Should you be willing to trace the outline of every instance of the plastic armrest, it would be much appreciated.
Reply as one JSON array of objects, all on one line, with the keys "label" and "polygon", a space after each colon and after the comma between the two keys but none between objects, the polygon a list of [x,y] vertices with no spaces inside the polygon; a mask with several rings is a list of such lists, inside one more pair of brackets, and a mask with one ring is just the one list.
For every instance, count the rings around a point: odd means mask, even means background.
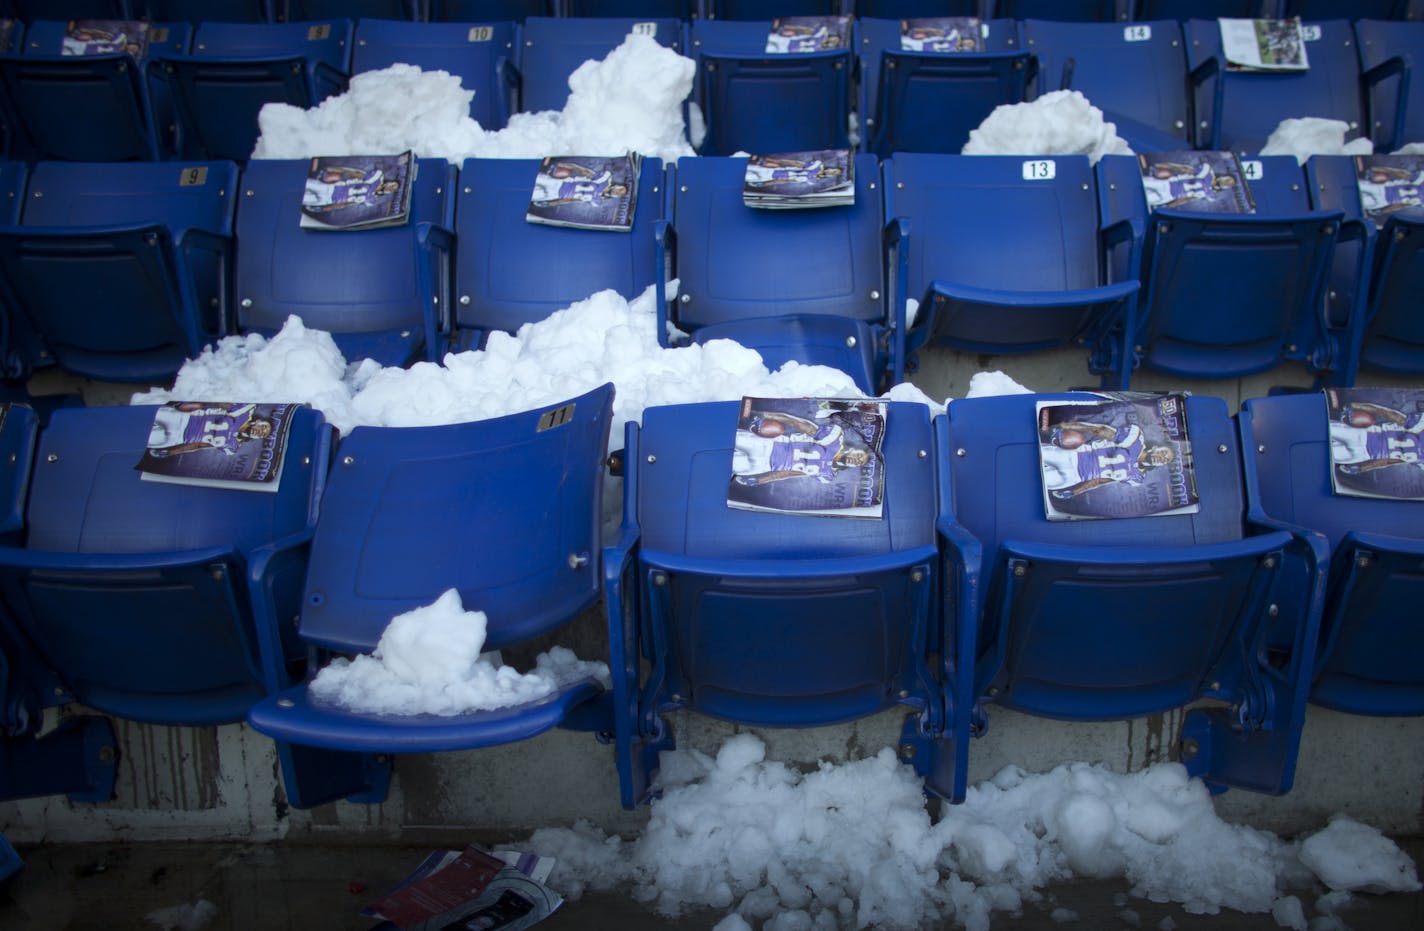
[{"label": "plastic armrest", "polygon": [[254,548],[249,556],[247,580],[261,669],[261,680],[271,692],[292,686],[286,671],[286,651],[282,648],[281,625],[295,621],[280,615],[272,586],[275,571],[283,564],[296,560],[306,561],[305,551],[314,535],[310,528]]},{"label": "plastic armrest", "polygon": [[447,269],[454,246],[454,233],[447,228],[430,222],[416,223],[416,244],[424,260],[418,264],[419,281],[424,301],[426,354],[433,359],[439,359],[440,335],[450,330],[451,298]]},{"label": "plastic armrest", "polygon": [[954,570],[957,596],[954,604],[944,606],[944,628],[941,632],[944,654],[940,662],[947,680],[945,692],[947,702],[946,719],[952,734],[968,734],[972,732],[972,719],[976,696],[976,663],[982,599],[981,583],[983,562],[982,543],[952,518],[942,517],[935,523],[939,535],[948,544],[944,549],[946,560]]},{"label": "plastic armrest", "polygon": [[667,291],[667,259],[669,255],[675,256],[676,240],[675,228],[665,219],[660,218],[653,223],[653,233],[656,255],[655,266],[656,270],[655,291],[657,337],[660,345],[666,348],[672,346],[675,342],[668,333],[672,318]]},{"label": "plastic armrest", "polygon": [[889,318],[891,333],[891,355],[890,364],[893,383],[897,384],[904,380],[910,355],[924,345],[931,331],[932,305],[921,304],[916,323],[911,333],[906,319],[908,295],[908,248],[911,226],[910,221],[902,217],[895,217],[888,220],[881,234],[884,251],[890,266],[886,271],[891,304]]}]

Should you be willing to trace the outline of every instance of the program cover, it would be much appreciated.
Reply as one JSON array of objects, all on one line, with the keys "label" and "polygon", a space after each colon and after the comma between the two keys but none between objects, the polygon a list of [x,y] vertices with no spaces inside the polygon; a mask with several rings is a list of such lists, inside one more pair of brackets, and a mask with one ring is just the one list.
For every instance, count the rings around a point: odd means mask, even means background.
[{"label": "program cover", "polygon": [[415,159],[411,151],[396,155],[359,155],[316,157],[311,160],[302,200],[300,225],[304,228],[326,230],[349,230],[402,225],[408,221],[411,192],[415,178]]},{"label": "program cover", "polygon": [[537,174],[526,218],[529,222],[591,230],[630,231],[634,219],[640,160],[637,154],[613,157],[573,156],[551,156],[543,159]]},{"label": "program cover", "polygon": [[110,20],[69,20],[61,44],[61,54],[67,56],[90,56],[126,53],[139,60],[145,56],[150,38],[150,24],[142,21]]},{"label": "program cover", "polygon": [[1305,38],[1300,17],[1287,19],[1239,19],[1223,18],[1219,20],[1223,56],[1228,70],[1280,71],[1285,70],[1308,70],[1308,62]]},{"label": "program cover", "polygon": [[1326,390],[1329,424],[1332,486],[1335,494],[1404,500],[1424,500],[1424,443],[1420,440],[1424,427],[1424,388],[1340,388]]},{"label": "program cover", "polygon": [[747,206],[768,209],[793,209],[853,204],[855,197],[854,160],[851,151],[842,149],[755,155],[748,157],[742,198]]},{"label": "program cover", "polygon": [[279,487],[284,453],[293,412],[302,405],[196,401],[167,403],[156,410],[145,453],[135,467],[141,474],[141,480],[276,493]]},{"label": "program cover", "polygon": [[1144,192],[1149,210],[1164,208],[1214,213],[1255,213],[1255,204],[1241,164],[1235,153],[1220,151],[1179,151],[1142,154],[1138,158],[1142,173]]},{"label": "program cover", "polygon": [[1424,155],[1370,155],[1355,157],[1362,212],[1379,228],[1383,227],[1390,215],[1398,213],[1410,216],[1424,215],[1424,174]]},{"label": "program cover", "polygon": [[881,451],[886,424],[886,402],[877,400],[812,398],[775,399],[743,398],[734,442],[727,506],[737,509],[879,519],[882,510],[885,462]]},{"label": "program cover", "polygon": [[802,53],[837,50],[847,48],[850,42],[850,16],[801,16],[774,19],[765,49],[766,53]]},{"label": "program cover", "polygon": [[984,31],[982,19],[975,17],[937,17],[931,18],[902,19],[900,47],[906,51],[941,52],[973,52],[984,51]]},{"label": "program cover", "polygon": [[1039,402],[1036,408],[1046,517],[1050,520],[1144,517],[1198,512],[1199,506],[1186,414],[1186,400],[1183,394],[1137,395],[1126,393],[1115,397],[1106,394],[1101,401]]},{"label": "program cover", "polygon": [[488,852],[472,844],[463,851],[433,852],[408,878],[360,913],[363,917],[383,919],[372,931],[392,931],[397,928],[409,931],[451,931],[455,929],[521,931],[551,915],[564,900],[544,884],[554,864],[554,859],[510,851]]}]

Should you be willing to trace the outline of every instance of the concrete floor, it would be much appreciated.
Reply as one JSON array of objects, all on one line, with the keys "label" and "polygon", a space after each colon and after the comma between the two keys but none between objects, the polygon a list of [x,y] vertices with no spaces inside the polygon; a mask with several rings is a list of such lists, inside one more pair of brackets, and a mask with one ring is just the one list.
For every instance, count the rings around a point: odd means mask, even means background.
[{"label": "concrete floor", "polygon": [[[210,931],[261,931],[370,928],[372,922],[358,912],[422,861],[429,848],[371,844],[346,846],[137,843],[133,844],[80,844],[19,848],[28,864],[0,898],[0,927],[13,931],[77,931],[152,928],[144,917],[154,910],[208,899],[218,908]],[[1214,916],[1189,915],[1177,907],[1130,897],[1122,881],[1080,881],[1049,888],[1042,901],[1019,915],[998,913],[992,926],[1004,929],[1177,929],[1181,931],[1271,931],[1278,927],[1270,915],[1227,912]],[[724,913],[705,911],[673,918],[659,916],[620,893],[593,893],[568,904],[540,926],[553,931],[646,931],[650,929],[711,929]],[[1404,931],[1424,929],[1424,894],[1381,896],[1359,895],[1339,916],[1352,931]],[[1424,838],[1400,843],[1424,867]],[[1314,899],[1326,890],[1293,890],[1312,916]],[[1069,908],[1079,915],[1075,922],[1058,922],[1050,916],[1055,908]],[[509,838],[481,838],[490,843]]]}]

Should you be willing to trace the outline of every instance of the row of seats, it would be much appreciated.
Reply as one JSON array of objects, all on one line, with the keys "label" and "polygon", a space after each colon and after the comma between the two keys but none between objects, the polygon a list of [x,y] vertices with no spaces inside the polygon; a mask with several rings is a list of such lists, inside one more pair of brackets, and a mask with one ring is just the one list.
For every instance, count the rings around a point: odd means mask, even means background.
[{"label": "row of seats", "polygon": [[[1069,721],[1134,718],[1213,698],[1188,712],[1176,755],[1210,783],[1279,794],[1290,789],[1307,700],[1355,714],[1424,714],[1420,627],[1397,605],[1410,603],[1423,547],[1416,504],[1330,494],[1331,433],[1320,394],[1252,399],[1235,420],[1219,398],[1187,399],[1200,512],[1099,522],[1044,519],[1035,403],[1084,395],[1025,395],[957,401],[935,419],[921,404],[888,403],[883,518],[868,520],[743,511],[725,507],[738,405],[732,401],[651,408],[627,427],[624,450],[609,460],[624,477],[623,525],[600,549],[598,520],[613,389],[609,384],[562,403],[494,420],[420,428],[360,427],[336,444],[318,411],[299,411],[274,495],[143,482],[134,469],[153,417],[153,407],[60,409],[42,430],[28,407],[11,406],[0,433],[6,506],[0,557],[0,638],[6,716],[2,796],[57,792],[98,799],[113,786],[114,746],[106,718],[76,714],[37,739],[42,708],[74,701],[104,714],[163,724],[204,725],[245,720],[277,741],[289,798],[296,805],[384,798],[392,754],[471,749],[527,738],[559,725],[593,731],[614,745],[625,805],[645,799],[659,751],[674,745],[668,714],[681,708],[755,726],[811,727],[907,707],[900,752],[942,797],[963,799],[968,749],[993,704]],[[507,648],[554,631],[604,597],[611,684],[582,677],[536,703],[451,716],[362,714],[313,700],[303,684],[330,655],[371,651],[391,616],[427,603],[452,586],[488,619],[487,648]]]},{"label": "row of seats", "polygon": [[749,0],[2,0],[0,16],[14,16],[23,20],[87,18],[255,22],[346,17],[447,21],[522,20],[528,16],[615,16],[736,19],[765,19],[768,15],[783,16],[848,14],[884,18],[954,16],[1037,18],[1070,21],[1114,21],[1219,17],[1268,17],[1417,19],[1422,16],[1416,0],[779,0],[771,4]]},{"label": "row of seats", "polygon": [[1130,25],[991,19],[982,53],[903,52],[898,20],[866,18],[856,23],[852,48],[772,58],[764,53],[768,22],[530,18],[521,24],[416,23],[381,20],[276,23],[168,22],[140,70],[126,54],[71,58],[60,54],[65,23],[48,19],[14,31],[10,54],[0,55],[0,112],[11,156],[32,162],[46,158],[87,161],[170,158],[247,160],[258,136],[257,114],[264,104],[278,102],[308,108],[345,89],[349,75],[403,62],[454,73],[473,94],[470,114],[489,130],[503,127],[511,112],[562,109],[568,97],[568,77],[583,61],[605,57],[635,27],[699,62],[695,95],[707,125],[702,155],[847,147],[853,111],[862,117],[861,147],[884,157],[899,151],[957,152],[992,109],[1059,89],[1077,89],[1099,106],[1137,152],[1191,147],[1256,152],[1281,119],[1305,116],[1335,118],[1389,150],[1424,134],[1424,94],[1411,92],[1413,54],[1424,46],[1424,24],[1331,20],[1307,24],[1308,72],[1246,73],[1225,69],[1215,20],[1155,21]]},{"label": "row of seats", "polygon": [[[334,233],[301,228],[297,221],[307,162],[257,159],[241,172],[232,163],[41,163],[27,179],[23,163],[0,164],[9,211],[0,235],[6,374],[15,380],[48,363],[89,379],[146,383],[167,381],[209,341],[230,333],[275,333],[292,314],[333,335],[346,357],[399,366],[481,346],[490,331],[513,332],[597,291],[612,289],[630,300],[653,287],[665,346],[669,323],[698,343],[726,337],[758,350],[773,370],[789,360],[838,367],[869,393],[902,381],[929,341],[979,353],[1026,352],[1079,344],[1106,385],[1125,387],[1138,364],[1187,378],[1240,377],[1296,359],[1339,384],[1352,384],[1358,365],[1404,374],[1424,373],[1424,337],[1411,302],[1418,285],[1419,219],[1394,214],[1381,232],[1362,215],[1354,162],[1346,157],[1316,157],[1303,170],[1287,155],[1247,161],[1256,214],[1212,214],[1147,208],[1136,158],[1034,157],[906,154],[878,163],[871,154],[855,156],[855,205],[820,210],[760,211],[742,204],[745,158],[690,157],[668,166],[644,160],[631,231],[617,234],[531,224],[525,219],[537,160],[469,159],[458,172],[441,160],[421,160],[405,226]],[[665,276],[680,280],[675,300],[665,299]]]}]

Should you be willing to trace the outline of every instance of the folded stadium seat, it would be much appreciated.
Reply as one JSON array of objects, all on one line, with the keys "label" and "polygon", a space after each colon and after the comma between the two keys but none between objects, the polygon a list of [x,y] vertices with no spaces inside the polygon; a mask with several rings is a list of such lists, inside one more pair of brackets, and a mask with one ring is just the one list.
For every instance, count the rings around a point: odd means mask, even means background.
[{"label": "folded stadium seat", "polygon": [[129,9],[125,0],[11,0],[10,4],[16,17],[27,23],[42,20],[100,19],[121,20],[128,18]]},{"label": "folded stadium seat", "polygon": [[575,18],[529,16],[523,25],[520,70],[520,110],[524,112],[558,111],[563,109],[570,94],[569,77],[586,61],[603,59],[632,32],[651,36],[662,45],[680,52],[682,48],[681,21],[676,19],[644,20],[633,18]]},{"label": "folded stadium seat", "polygon": [[429,20],[434,21],[467,22],[522,21],[527,17],[555,15],[554,0],[427,0]]},{"label": "folded stadium seat", "polygon": [[1134,0],[1127,0],[1128,5],[1134,8],[1134,18],[1138,20],[1172,19],[1182,21],[1197,18],[1203,19],[1223,17],[1230,18],[1269,18],[1277,14],[1277,0]]},{"label": "folded stadium seat", "polygon": [[[760,22],[697,20],[691,24],[690,50],[698,64],[694,96],[705,117],[707,129],[701,155],[731,155],[740,151],[763,154],[849,147],[848,125],[855,60],[851,48],[803,53],[766,53],[772,21],[763,18]],[[853,23],[851,47],[859,47]]]},{"label": "folded stadium seat", "polygon": [[1038,60],[1037,95],[1061,89],[1078,90],[1116,126],[1116,132],[1136,152],[1172,151],[1190,148],[1186,59],[1180,25],[1172,20],[1128,24],[1098,23],[1068,23],[1032,20],[1022,23],[1024,49]]},{"label": "folded stadium seat", "polygon": [[469,113],[484,129],[492,131],[504,128],[509,116],[516,108],[517,25],[506,22],[484,24],[413,22],[382,20],[362,20],[356,25],[354,50],[352,56],[352,74],[384,69],[398,63],[417,65],[426,71],[442,70],[459,77],[463,89],[473,91]]},{"label": "folded stadium seat", "polygon": [[[392,617],[431,603],[451,587],[459,591],[465,609],[487,615],[485,650],[502,650],[558,629],[599,598],[601,495],[613,396],[611,383],[560,404],[490,420],[426,427],[357,427],[341,443],[322,504],[298,627],[299,636],[321,654],[373,651]],[[382,801],[390,768],[387,754],[473,749],[529,738],[560,724],[575,725],[581,715],[608,716],[596,701],[605,690],[594,678],[580,678],[539,700],[500,709],[448,715],[364,713],[313,698],[305,686],[290,688],[253,707],[251,726],[277,740],[290,801],[302,808],[345,796],[361,801]],[[274,627],[261,639],[265,649],[273,647]]]},{"label": "folded stadium seat", "polygon": [[[261,491],[145,481],[136,467],[151,440],[157,407],[66,408],[55,412],[39,437],[22,540],[0,548],[0,592],[6,619],[63,686],[48,693],[47,704],[77,702],[98,711],[143,722],[180,725],[207,725],[243,721],[249,707],[275,683],[299,680],[303,654],[289,622],[300,608],[301,584],[328,463],[331,431],[317,411],[289,404],[289,425],[277,488]],[[233,422],[254,412],[233,404]]]},{"label": "folded stadium seat", "polygon": [[1226,70],[1221,51],[1220,26],[1216,20],[1193,19],[1183,22],[1196,120],[1195,132],[1196,148],[1256,154],[1281,121],[1288,118],[1315,117],[1347,122],[1349,138],[1363,134],[1366,124],[1360,63],[1353,29],[1349,21],[1337,20],[1303,24],[1308,71],[1259,72]]},{"label": "folded stadium seat", "polygon": [[[99,802],[111,799],[117,768],[117,747],[112,725],[107,717],[84,714],[65,715],[41,737],[44,705],[55,701],[55,688],[65,695],[63,686],[43,666],[28,642],[8,621],[0,621],[0,800],[64,793],[75,802]],[[26,406],[5,405],[0,423],[0,546],[19,546],[25,521],[25,505],[34,457],[38,424],[36,414]],[[22,865],[0,836],[0,878]]]},{"label": "folded stadium seat", "polygon": [[860,112],[866,115],[866,147],[882,158],[897,152],[960,152],[970,135],[997,106],[1022,102],[1034,76],[1034,59],[1024,50],[1015,20],[999,19],[986,22],[985,52],[902,51],[900,20],[864,19],[859,22],[859,50],[862,79]]},{"label": "folded stadium seat", "polygon": [[[886,237],[879,176],[874,155],[855,155],[855,201],[852,206],[783,210],[749,208],[743,204],[746,158],[702,157],[680,159],[668,185],[673,193],[669,242],[680,293],[671,311],[672,323],[699,342],[726,337],[759,351],[772,371],[789,361],[832,366],[853,376],[861,390],[872,394],[903,379],[907,365],[903,311],[888,318],[882,242]],[[660,320],[659,334],[667,333]]]},{"label": "folded stadium seat", "polygon": [[770,16],[782,17],[795,16],[829,16],[841,12],[840,3],[835,0],[781,0],[769,5],[763,0],[707,0],[707,14],[710,18],[726,20],[769,20]]},{"label": "folded stadium seat", "polygon": [[279,4],[284,4],[286,9],[285,18],[290,21],[316,21],[341,18],[354,20],[367,19],[412,20],[421,18],[423,0],[275,0]]},{"label": "folded stadium seat", "polygon": [[1414,63],[1424,59],[1424,23],[1408,23],[1362,19],[1355,24],[1371,117],[1370,135],[1378,152],[1393,151],[1411,142],[1424,142],[1424,80],[1419,88],[1413,87]]},{"label": "folded stadium seat", "polygon": [[[674,744],[668,713],[680,708],[752,726],[803,727],[843,722],[903,705],[910,708],[899,743],[902,759],[913,764],[932,792],[955,801],[963,798],[971,695],[969,678],[955,676],[947,654],[973,651],[973,625],[957,624],[940,573],[959,556],[944,546],[936,524],[944,519],[936,489],[937,459],[927,407],[889,401],[883,439],[883,516],[876,519],[743,510],[727,506],[739,415],[736,401],[647,408],[626,430],[624,512],[621,534],[603,553],[620,784],[625,807],[646,800],[658,752]],[[945,641],[957,633],[961,639],[952,651]]]},{"label": "folded stadium seat", "polygon": [[664,266],[662,232],[662,163],[655,158],[642,161],[631,229],[626,232],[555,227],[526,221],[540,161],[535,159],[468,159],[461,168],[456,213],[456,254],[454,263],[456,344],[461,348],[478,348],[492,329],[512,333],[598,291],[612,289],[630,300],[661,280]]},{"label": "folded stadium seat", "polygon": [[696,0],[566,0],[564,15],[578,17],[620,17],[665,18],[690,21],[696,15],[699,4]]},{"label": "folded stadium seat", "polygon": [[1243,525],[1244,497],[1235,426],[1222,399],[1187,397],[1185,414],[1192,450],[1200,512],[1092,520],[1047,520],[1036,411],[1038,401],[1095,400],[1097,395],[1019,395],[952,401],[938,437],[950,500],[947,533],[966,553],[958,589],[971,593],[981,620],[975,658],[956,657],[959,668],[974,668],[979,699],[1038,716],[1085,721],[1141,717],[1210,697],[1230,703],[1186,712],[1179,754],[1189,771],[1213,784],[1281,794],[1291,787],[1317,638],[1326,564],[1325,549],[1268,526]]},{"label": "folded stadium seat", "polygon": [[171,94],[177,114],[180,153],[186,158],[220,158],[244,162],[250,157],[259,134],[258,113],[266,103],[284,103],[307,109],[346,89],[352,42],[352,24],[348,19],[322,22],[242,23],[203,22],[193,36],[191,55],[151,55],[146,69],[150,87],[163,87]]},{"label": "folded stadium seat", "polygon": [[273,3],[279,6],[282,0],[205,0],[131,0],[132,11],[152,21],[184,21],[195,25],[204,21],[237,22],[269,22],[273,20]]},{"label": "folded stadium seat", "polygon": [[1306,20],[1347,19],[1352,20],[1372,19],[1377,20],[1409,20],[1418,18],[1418,12],[1413,9],[1414,3],[1409,0],[1285,0],[1285,16],[1299,16]]},{"label": "folded stadium seat", "polygon": [[1353,385],[1360,367],[1401,375],[1424,375],[1424,321],[1418,311],[1418,296],[1424,285],[1424,267],[1419,254],[1424,242],[1424,221],[1406,212],[1389,216],[1382,229],[1362,213],[1357,165],[1354,158],[1345,156],[1314,156],[1306,165],[1310,188],[1318,209],[1342,211],[1340,240],[1331,269],[1327,305],[1336,365],[1334,384]]},{"label": "folded stadium seat", "polygon": [[70,163],[45,162],[34,168],[19,223],[0,227],[0,264],[11,343],[6,367],[9,377],[24,377],[31,367],[53,363],[74,374],[97,379],[150,384],[171,379],[185,360],[198,354],[206,343],[225,333],[237,170],[227,162]]},{"label": "folded stadium seat", "polygon": [[[9,129],[11,156],[32,161],[55,159],[78,161],[154,160],[171,153],[173,142],[168,128],[172,120],[171,108],[163,95],[151,96],[141,74],[144,63],[125,53],[79,56],[62,54],[66,21],[35,21],[25,32],[24,53],[0,55],[0,114]],[[181,54],[187,50],[192,30],[187,23],[154,23],[150,29],[146,61],[163,54]]]},{"label": "folded stadium seat", "polygon": [[[1419,501],[1359,497],[1332,493],[1331,469],[1334,432],[1341,429],[1365,435],[1379,432],[1379,428],[1331,422],[1323,394],[1299,394],[1247,400],[1239,417],[1251,519],[1265,524],[1273,523],[1318,546],[1328,546],[1332,559],[1311,699],[1314,703],[1356,715],[1424,715],[1424,674],[1417,659],[1424,648],[1424,632],[1403,605],[1412,604],[1420,585],[1418,569],[1424,550]],[[1392,444],[1419,447],[1414,439],[1420,412],[1399,411],[1407,419]],[[1415,465],[1389,467],[1415,470]]]},{"label": "folded stadium seat", "polygon": [[[1147,215],[1145,199],[1137,202],[1147,228],[1142,261],[1143,292],[1133,349],[1143,366],[1182,376],[1198,378],[1231,378],[1268,370],[1288,359],[1299,360],[1317,372],[1329,368],[1332,362],[1324,315],[1325,288],[1343,215],[1339,210],[1312,210],[1303,172],[1292,156],[1268,156],[1248,161],[1245,167],[1256,213],[1215,213],[1159,208]],[[1107,156],[1103,163],[1115,162],[1136,167],[1131,156]]]},{"label": "folded stadium seat", "polygon": [[1065,21],[1100,21],[1109,22],[1126,17],[1119,12],[1117,0],[996,0],[986,0],[994,9],[994,16],[1019,20],[1034,19]]},{"label": "folded stadium seat", "polygon": [[1126,386],[1130,374],[1122,329],[1134,320],[1138,289],[1138,254],[1141,235],[1135,161],[1104,161],[1096,171],[1084,156],[1047,157],[933,155],[904,153],[882,164],[887,214],[891,234],[892,308],[912,298],[921,300],[918,319],[906,339],[912,349],[930,339],[965,350],[979,352],[1026,352],[1073,344],[1089,349],[1089,366],[1107,385]]},{"label": "folded stadium seat", "polygon": [[860,0],[855,4],[858,17],[891,19],[904,18],[924,18],[948,16],[978,16],[980,4],[977,0]]},{"label": "folded stadium seat", "polygon": [[329,331],[349,361],[371,358],[383,365],[402,366],[418,360],[438,360],[444,353],[449,327],[449,273],[456,169],[439,159],[419,159],[407,223],[381,228],[331,231],[301,228],[298,218],[309,166],[306,160],[252,160],[243,172],[236,222],[237,254],[233,289],[237,331],[270,334],[280,329],[291,315],[299,316],[308,327]]}]

